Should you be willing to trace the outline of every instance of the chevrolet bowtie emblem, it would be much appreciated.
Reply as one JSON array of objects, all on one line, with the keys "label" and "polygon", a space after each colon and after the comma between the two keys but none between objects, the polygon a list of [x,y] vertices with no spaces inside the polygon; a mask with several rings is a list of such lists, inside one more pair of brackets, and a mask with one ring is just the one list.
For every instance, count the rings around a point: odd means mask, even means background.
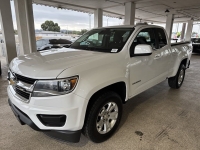
[{"label": "chevrolet bowtie emblem", "polygon": [[11,79],[9,81],[10,86],[11,85],[15,85],[15,80]]}]

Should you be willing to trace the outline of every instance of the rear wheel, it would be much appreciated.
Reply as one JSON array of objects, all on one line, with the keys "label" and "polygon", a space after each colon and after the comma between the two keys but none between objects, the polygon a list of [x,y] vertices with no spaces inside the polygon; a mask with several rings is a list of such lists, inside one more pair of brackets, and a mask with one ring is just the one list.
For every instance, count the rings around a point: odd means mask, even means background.
[{"label": "rear wheel", "polygon": [[122,101],[119,95],[114,92],[106,92],[98,97],[94,103],[89,109],[88,107],[89,111],[83,128],[83,134],[87,137],[92,141],[96,143],[99,143],[104,141],[111,137],[116,130],[120,122],[122,114]]},{"label": "rear wheel", "polygon": [[185,74],[185,66],[182,64],[181,64],[177,73],[176,76],[172,77],[168,79],[168,83],[170,87],[176,89],[180,88],[184,80]]}]

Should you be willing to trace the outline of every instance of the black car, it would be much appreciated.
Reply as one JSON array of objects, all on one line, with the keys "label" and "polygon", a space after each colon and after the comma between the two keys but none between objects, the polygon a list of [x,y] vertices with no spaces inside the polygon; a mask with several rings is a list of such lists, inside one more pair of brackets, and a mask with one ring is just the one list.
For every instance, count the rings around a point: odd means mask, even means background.
[{"label": "black car", "polygon": [[36,41],[37,51],[47,50],[53,48],[57,48],[68,47],[70,46],[72,42],[68,40],[64,39],[41,39]]},{"label": "black car", "polygon": [[200,52],[200,38],[192,38],[191,40],[193,48],[193,52]]}]

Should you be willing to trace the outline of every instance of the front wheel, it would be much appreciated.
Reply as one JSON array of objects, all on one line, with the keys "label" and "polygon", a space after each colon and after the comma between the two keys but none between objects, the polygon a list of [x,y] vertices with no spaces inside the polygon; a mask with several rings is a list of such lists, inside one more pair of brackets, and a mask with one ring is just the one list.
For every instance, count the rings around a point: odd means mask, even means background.
[{"label": "front wheel", "polygon": [[181,64],[177,73],[176,76],[172,77],[168,79],[168,83],[170,87],[176,89],[180,88],[184,80],[185,74],[185,66],[182,64]]},{"label": "front wheel", "polygon": [[116,130],[120,122],[122,114],[122,101],[119,95],[114,92],[106,92],[98,97],[94,103],[89,109],[88,107],[89,111],[83,128],[83,134],[87,137],[92,141],[96,143],[99,143],[104,141],[111,137]]}]

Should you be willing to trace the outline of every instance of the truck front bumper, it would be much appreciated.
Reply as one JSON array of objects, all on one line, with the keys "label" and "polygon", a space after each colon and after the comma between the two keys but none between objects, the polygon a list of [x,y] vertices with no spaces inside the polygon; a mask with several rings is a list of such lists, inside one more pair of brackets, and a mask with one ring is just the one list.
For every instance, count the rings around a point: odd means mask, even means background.
[{"label": "truck front bumper", "polygon": [[48,135],[54,138],[65,141],[74,142],[74,143],[79,142],[81,134],[81,130],[74,131],[60,130],[43,130],[39,129],[29,117],[21,111],[15,106],[13,105],[9,98],[8,101],[8,102],[13,112],[17,119],[20,123],[21,125],[25,125],[25,124],[30,126],[33,129],[37,131],[43,131]]},{"label": "truck front bumper", "polygon": [[[74,142],[79,142],[81,134],[81,130],[84,122],[85,106],[86,108],[85,102],[86,104],[85,99],[82,98],[74,94],[58,96],[51,97],[35,98],[31,98],[29,103],[26,103],[20,100],[20,99],[11,86],[10,85],[7,89],[9,100],[8,98],[8,102],[13,112],[20,123],[22,125],[28,125],[33,129],[39,131],[41,131],[50,136],[57,139],[65,141]],[[59,115],[64,115],[66,116],[66,120],[63,126],[57,126],[45,125],[37,116],[38,114],[45,115],[52,115],[50,116]]]}]

